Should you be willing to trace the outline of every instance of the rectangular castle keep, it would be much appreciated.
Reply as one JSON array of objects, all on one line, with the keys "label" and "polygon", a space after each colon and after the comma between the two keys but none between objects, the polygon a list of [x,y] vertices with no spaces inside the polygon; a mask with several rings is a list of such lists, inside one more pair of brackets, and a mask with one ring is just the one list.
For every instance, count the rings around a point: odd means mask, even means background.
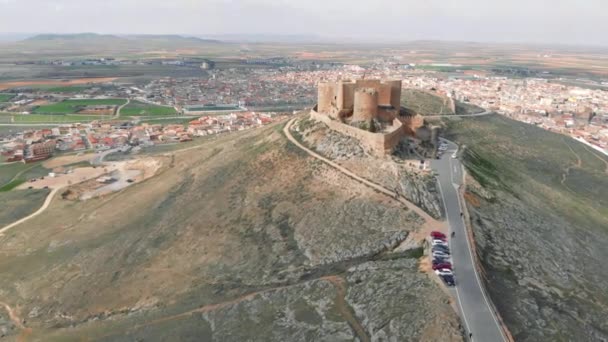
[{"label": "rectangular castle keep", "polygon": [[341,80],[334,82],[320,82],[318,85],[318,104],[317,109],[318,113],[325,114],[335,119],[343,120],[348,118],[353,122],[370,122],[375,119],[382,122],[391,122],[398,117],[400,109],[401,88],[402,84],[401,80],[391,80],[383,81],[375,79],[360,79],[355,81],[349,80]]}]

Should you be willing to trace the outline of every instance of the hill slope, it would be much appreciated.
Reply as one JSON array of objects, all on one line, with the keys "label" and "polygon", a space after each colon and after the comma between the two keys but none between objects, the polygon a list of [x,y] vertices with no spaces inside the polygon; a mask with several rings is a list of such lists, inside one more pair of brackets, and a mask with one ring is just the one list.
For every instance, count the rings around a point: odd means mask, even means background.
[{"label": "hill slope", "polygon": [[470,178],[467,198],[478,249],[484,267],[491,296],[517,341],[596,341],[608,339],[608,271],[602,266],[608,258],[608,194],[608,158],[570,138],[500,116],[494,115],[461,120],[453,119],[448,122],[451,138],[468,146],[465,156],[465,163],[474,180]]},{"label": "hill slope", "polygon": [[70,41],[86,41],[93,42],[98,41],[102,41],[123,40],[117,36],[111,35],[104,35],[93,33],[81,33],[77,34],[41,34],[30,37],[23,40],[27,42],[48,41],[59,41],[63,40]]},{"label": "hill slope", "polygon": [[[354,182],[302,153],[285,139],[278,124],[263,129],[213,139],[196,149],[159,156],[165,165],[157,176],[114,195],[85,202],[55,201],[48,211],[0,238],[0,298],[26,326],[19,330],[17,322],[4,324],[13,337],[28,333],[31,340],[62,340],[83,337],[104,340],[143,340],[294,341],[317,340],[346,341],[391,337],[397,340],[460,341],[459,321],[440,287],[417,267],[418,250],[397,254],[390,249],[420,227],[420,218],[392,201]],[[0,309],[0,324],[8,315]]]}]

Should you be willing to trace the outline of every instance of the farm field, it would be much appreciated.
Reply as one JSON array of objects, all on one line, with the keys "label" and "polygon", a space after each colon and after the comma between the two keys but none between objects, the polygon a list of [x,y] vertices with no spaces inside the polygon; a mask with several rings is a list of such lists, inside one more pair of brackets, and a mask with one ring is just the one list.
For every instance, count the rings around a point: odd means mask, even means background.
[{"label": "farm field", "polygon": [[90,88],[92,87],[86,85],[60,86],[44,85],[40,85],[38,86],[34,86],[31,88],[43,90],[47,92],[56,93],[78,93]]},{"label": "farm field", "polygon": [[14,98],[14,94],[10,94],[0,93],[0,102],[5,102],[9,101],[13,96]]},{"label": "farm field", "polygon": [[8,191],[32,178],[37,178],[45,175],[50,171],[43,167],[40,162],[29,164],[24,164],[20,162],[6,165],[0,165],[0,192]]},{"label": "farm field", "polygon": [[29,190],[18,190],[7,192],[0,192],[0,205],[4,210],[0,211],[0,227],[4,226],[20,219],[34,212],[41,207],[50,190],[46,189],[35,190],[31,189]]},{"label": "farm field", "polygon": [[131,101],[128,105],[121,109],[120,116],[145,116],[176,115],[177,111],[172,107],[168,107],[151,104],[146,103],[138,101]]},{"label": "farm field", "polygon": [[88,106],[104,106],[102,105],[113,106],[111,105],[118,106],[123,104],[127,101],[123,99],[79,99],[75,100],[67,100],[57,103],[46,105],[41,106],[36,108],[33,112],[37,114],[73,114],[77,113],[85,107]]},{"label": "farm field", "polygon": [[0,113],[0,123],[7,124],[18,124],[22,123],[24,124],[43,123],[56,124],[67,123],[88,122],[96,120],[103,120],[104,118],[98,115],[67,115],[29,114],[14,114]]},{"label": "farm field", "polygon": [[[74,85],[80,85],[90,83],[104,83],[114,81],[117,77],[98,77],[96,78],[84,78],[65,80],[50,79],[46,80],[45,79],[23,80],[14,81],[0,82],[0,90],[5,89],[24,87],[45,85],[50,86],[64,87]],[[14,70],[19,73],[20,77],[23,77],[23,74],[27,72],[27,67],[26,69],[20,68],[15,68],[12,64],[10,70]]]},{"label": "farm field", "polygon": [[165,125],[170,124],[182,124],[186,125],[187,124],[192,120],[199,117],[187,116],[186,116],[178,118],[174,117],[167,118],[159,117],[147,118],[143,118],[139,121],[140,123],[157,124],[163,124]]}]

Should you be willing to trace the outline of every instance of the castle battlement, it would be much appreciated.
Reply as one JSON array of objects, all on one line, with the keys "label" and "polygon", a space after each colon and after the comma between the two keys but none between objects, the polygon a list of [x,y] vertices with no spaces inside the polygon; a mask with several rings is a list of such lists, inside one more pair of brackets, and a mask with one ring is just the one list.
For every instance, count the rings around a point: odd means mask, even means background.
[{"label": "castle battlement", "polygon": [[362,79],[358,80],[341,80],[334,82],[320,82],[318,86],[318,112],[329,116],[336,119],[350,119],[355,122],[362,121],[370,122],[374,119],[389,123],[398,117],[400,109],[401,90],[402,84],[401,80],[387,80],[383,81],[376,79]]},{"label": "castle battlement", "polygon": [[311,112],[311,118],[324,123],[333,130],[355,138],[368,150],[378,155],[391,154],[401,139],[407,136],[415,136],[417,132],[426,126],[422,117],[414,112],[401,107],[401,80],[359,79],[361,80],[341,80],[333,82],[323,81],[318,83],[318,102]]}]

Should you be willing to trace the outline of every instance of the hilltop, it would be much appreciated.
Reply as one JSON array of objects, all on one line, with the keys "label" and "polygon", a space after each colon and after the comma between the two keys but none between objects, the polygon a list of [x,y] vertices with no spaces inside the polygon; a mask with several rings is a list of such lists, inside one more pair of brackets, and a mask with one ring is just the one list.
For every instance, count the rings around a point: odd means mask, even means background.
[{"label": "hilltop", "polygon": [[70,41],[84,40],[93,41],[97,40],[98,41],[105,40],[103,41],[114,40],[122,40],[118,36],[105,34],[87,33],[79,33],[77,34],[41,34],[30,37],[23,40],[27,42],[46,41],[71,40]]},{"label": "hilltop", "polygon": [[74,34],[39,34],[21,41],[30,43],[35,42],[56,41],[63,41],[77,43],[93,43],[97,42],[102,43],[108,43],[112,42],[119,43],[124,43],[128,41],[142,44],[145,43],[158,43],[191,44],[222,43],[218,40],[197,38],[198,37],[175,35],[151,35],[146,34],[136,35],[117,35],[90,33],[78,33]]},{"label": "hilltop", "polygon": [[415,245],[398,252],[393,250],[421,228],[421,218],[390,198],[375,192],[303,153],[283,136],[281,123],[264,128],[205,140],[199,147],[153,155],[163,165],[156,176],[106,197],[85,201],[55,200],[46,212],[0,237],[0,304],[13,311],[13,321],[4,310],[0,310],[0,327],[14,340],[21,334],[32,340],[58,340],[86,338],[101,340],[153,340],[290,341],[321,340],[342,341],[382,339],[440,341],[462,341],[460,322],[440,284],[419,269],[418,259],[423,251]]},{"label": "hilltop", "polygon": [[204,39],[190,36],[172,35],[117,35],[90,33],[79,33],[75,34],[41,34],[18,41],[1,43],[3,52],[1,58],[23,61],[32,59],[88,57],[99,55],[104,56],[117,56],[145,54],[152,52],[159,53],[159,51],[176,56],[183,54],[191,55],[194,51],[203,54],[207,54],[236,49],[231,44],[211,39]]}]

